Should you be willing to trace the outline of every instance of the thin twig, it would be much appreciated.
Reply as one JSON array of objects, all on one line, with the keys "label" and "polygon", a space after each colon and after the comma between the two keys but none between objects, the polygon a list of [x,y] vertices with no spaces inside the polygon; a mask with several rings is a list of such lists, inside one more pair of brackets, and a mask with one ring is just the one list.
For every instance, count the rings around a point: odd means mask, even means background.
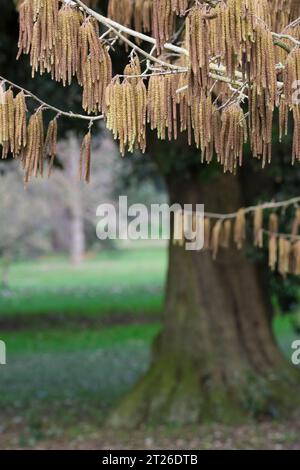
[{"label": "thin twig", "polygon": [[7,79],[1,76],[0,77],[0,81],[1,81],[8,84],[14,88],[24,92],[25,94],[33,99],[38,103],[45,109],[49,109],[55,112],[59,115],[68,117],[68,118],[85,120],[90,121],[96,121],[101,120],[105,117],[102,115],[94,116],[90,116],[79,114],[74,113],[71,111],[67,112],[60,109],[45,102],[31,92]]}]

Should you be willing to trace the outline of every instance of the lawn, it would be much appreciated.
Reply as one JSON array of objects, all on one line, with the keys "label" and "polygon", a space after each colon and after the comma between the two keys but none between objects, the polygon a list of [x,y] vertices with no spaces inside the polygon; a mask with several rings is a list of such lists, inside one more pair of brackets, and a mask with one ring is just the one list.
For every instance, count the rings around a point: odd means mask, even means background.
[{"label": "lawn", "polygon": [[[160,439],[166,448],[212,448],[220,446],[231,447],[233,438],[236,445],[259,447],[264,440],[265,428],[227,429],[223,428],[197,429],[188,428],[184,431],[185,445],[175,428],[160,430],[159,438],[150,431],[143,431],[133,436],[131,442],[128,435],[117,436],[102,433],[101,428],[109,411],[134,385],[150,365],[152,339],[160,332],[159,314],[162,306],[167,260],[166,250],[160,246],[108,252],[86,261],[79,268],[73,269],[64,258],[44,259],[13,264],[10,276],[10,290],[0,297],[0,338],[7,343],[7,366],[0,367],[0,448],[56,446],[78,448],[85,446],[113,448],[118,440],[120,446],[132,448],[136,446],[151,447]],[[280,346],[286,355],[290,356],[290,343],[296,336],[288,316],[279,316],[274,323],[274,329]],[[284,425],[279,423],[274,437],[270,428],[270,445],[294,446],[298,438],[296,424],[292,423],[289,432]]]},{"label": "lawn", "polygon": [[64,258],[41,259],[30,262],[26,261],[13,264],[10,270],[10,280],[9,289],[0,295],[0,326],[7,316],[22,316],[47,315],[54,316],[75,315],[84,317],[114,313],[126,314],[157,313],[161,309],[167,262],[167,254],[165,248],[159,245],[156,247],[120,250],[105,252],[92,259],[86,261],[79,267],[75,268]]}]

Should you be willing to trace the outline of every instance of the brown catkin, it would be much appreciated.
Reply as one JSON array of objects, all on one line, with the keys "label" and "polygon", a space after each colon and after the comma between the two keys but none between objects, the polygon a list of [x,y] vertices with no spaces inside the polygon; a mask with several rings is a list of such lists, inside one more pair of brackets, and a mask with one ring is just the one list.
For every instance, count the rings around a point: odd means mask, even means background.
[{"label": "brown catkin", "polygon": [[50,157],[49,165],[48,170],[48,177],[50,177],[52,172],[55,156],[56,158],[57,150],[57,135],[58,129],[57,122],[57,118],[54,118],[54,119],[50,121],[48,127],[44,145],[44,153],[46,157]]},{"label": "brown catkin", "polygon": [[292,233],[291,231],[292,236],[298,236],[299,232],[300,222],[300,208],[297,208],[294,219],[292,226]]},{"label": "brown catkin", "polygon": [[223,228],[221,238],[221,246],[224,248],[228,249],[230,246],[231,237],[232,233],[232,223],[230,219],[226,219],[223,224]]},{"label": "brown catkin", "polygon": [[190,11],[186,19],[186,43],[190,59],[190,75],[189,80],[194,93],[195,95],[199,94],[201,90],[207,90],[209,79],[208,81],[209,73],[209,33],[207,16],[208,12],[208,8],[207,5],[195,5]]},{"label": "brown catkin", "polygon": [[300,239],[293,244],[292,252],[293,262],[293,274],[298,275],[300,275]]},{"label": "brown catkin", "polygon": [[220,141],[217,148],[218,160],[226,171],[234,172],[237,168],[237,167],[242,165],[243,157],[243,146],[247,139],[247,127],[246,122],[242,108],[237,104],[232,104],[223,110],[221,118],[221,128],[219,136]]},{"label": "brown catkin", "polygon": [[20,21],[19,40],[18,44],[19,48],[18,57],[23,53],[30,54],[30,61],[32,68],[32,76],[38,71],[41,73],[52,71],[55,60],[55,48],[57,41],[58,22],[59,0],[24,0],[19,9],[20,17]]},{"label": "brown catkin", "polygon": [[269,237],[269,266],[272,271],[275,271],[277,262],[277,256],[278,246],[277,239],[276,235],[273,235]]},{"label": "brown catkin", "polygon": [[276,213],[272,213],[269,218],[269,233],[270,231],[271,235],[276,234],[278,233],[279,227],[279,222],[278,217]]},{"label": "brown catkin", "polygon": [[246,225],[245,210],[242,208],[238,210],[235,221],[234,230],[234,241],[236,244],[238,249],[242,249],[243,246],[246,238]]},{"label": "brown catkin", "polygon": [[278,270],[281,275],[285,277],[290,271],[290,267],[291,247],[291,241],[283,237],[279,237],[279,255],[278,266]]},{"label": "brown catkin", "polygon": [[211,233],[211,223],[210,218],[206,217],[204,220],[204,250],[208,250],[210,249]]},{"label": "brown catkin", "polygon": [[254,246],[258,247],[259,248],[263,248],[263,210],[261,206],[257,206],[254,213]]},{"label": "brown catkin", "polygon": [[80,179],[83,178],[85,182],[89,183],[90,181],[91,159],[91,131],[89,130],[83,139],[80,152],[80,162],[79,175]]},{"label": "brown catkin", "polygon": [[217,256],[220,246],[221,237],[223,222],[222,220],[218,220],[215,224],[212,230],[211,243],[212,255],[214,260],[216,260]]}]

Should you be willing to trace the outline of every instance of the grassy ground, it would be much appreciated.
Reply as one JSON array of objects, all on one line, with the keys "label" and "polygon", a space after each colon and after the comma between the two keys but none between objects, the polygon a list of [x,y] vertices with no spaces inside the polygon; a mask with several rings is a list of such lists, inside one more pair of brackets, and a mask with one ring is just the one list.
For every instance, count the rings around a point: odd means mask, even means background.
[{"label": "grassy ground", "polygon": [[[30,263],[19,263],[13,266],[11,272],[11,289],[0,298],[0,338],[6,342],[8,365],[0,368],[0,448],[160,448],[294,448],[299,447],[299,419],[288,422],[235,428],[216,427],[176,429],[142,430],[129,436],[121,433],[113,434],[101,430],[107,413],[148,368],[152,341],[160,330],[159,313],[162,304],[164,280],[166,267],[166,251],[160,247],[105,254],[85,262],[82,267],[75,270],[69,266],[64,259],[40,260]],[[276,318],[274,327],[281,347],[289,356],[291,341],[295,334],[287,317]]]},{"label": "grassy ground", "polygon": [[96,316],[114,313],[131,314],[152,313],[160,310],[162,302],[167,259],[166,250],[162,247],[157,247],[105,252],[93,259],[85,261],[81,266],[75,269],[63,258],[58,258],[15,263],[10,270],[10,289],[0,296],[0,324],[9,318],[17,317],[18,322],[22,322],[22,316],[31,317],[35,315],[55,317],[68,315],[79,316]]}]

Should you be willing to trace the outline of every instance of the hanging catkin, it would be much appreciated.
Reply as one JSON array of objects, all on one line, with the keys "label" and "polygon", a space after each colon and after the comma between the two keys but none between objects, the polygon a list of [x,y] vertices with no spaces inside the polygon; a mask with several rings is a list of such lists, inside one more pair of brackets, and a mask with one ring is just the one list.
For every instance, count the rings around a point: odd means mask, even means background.
[{"label": "hanging catkin", "polygon": [[263,210],[261,206],[257,206],[254,213],[254,245],[259,248],[263,248]]},{"label": "hanging catkin", "polygon": [[223,223],[223,227],[221,237],[221,246],[226,249],[228,249],[230,246],[231,237],[232,233],[232,224],[230,219],[228,219]]},{"label": "hanging catkin", "polygon": [[111,81],[112,77],[112,65],[110,56],[106,47],[101,43],[101,52],[100,71],[99,80],[98,78],[93,81],[93,63],[91,57],[88,58],[84,67],[83,68],[83,78],[82,76],[83,92],[82,105],[88,114],[99,111],[104,113],[106,109],[106,103],[105,96],[107,87]]},{"label": "hanging catkin", "polygon": [[279,228],[279,224],[278,217],[276,213],[272,213],[269,218],[269,231],[271,235],[278,233]]},{"label": "hanging catkin", "polygon": [[246,225],[245,210],[242,208],[238,210],[235,221],[234,230],[234,241],[236,244],[238,249],[242,249],[243,246],[246,238]]},{"label": "hanging catkin", "polygon": [[201,90],[206,90],[208,85],[209,75],[209,33],[207,21],[207,16],[208,12],[207,5],[195,5],[190,11],[186,19],[186,42],[189,53],[191,65],[190,76],[190,81],[194,94],[199,94]]},{"label": "hanging catkin", "polygon": [[202,91],[197,99],[193,100],[190,107],[192,127],[194,132],[194,136],[196,147],[201,149],[201,154],[202,162],[210,163],[212,159],[214,150],[214,142],[219,130],[216,125],[218,121],[216,115],[218,112],[212,101],[212,97],[209,93],[207,96]]},{"label": "hanging catkin", "polygon": [[206,217],[205,216],[204,223],[204,250],[209,250],[211,246],[210,242],[211,234],[211,223],[210,218]]},{"label": "hanging catkin", "polygon": [[156,129],[158,138],[163,140],[168,137],[169,140],[177,138],[177,99],[176,92],[178,84],[178,78],[177,74],[161,75],[156,74],[150,77],[148,88],[148,124],[150,122],[151,130]]},{"label": "hanging catkin", "polygon": [[79,59],[79,30],[82,20],[82,13],[76,8],[68,4],[64,4],[59,11],[58,18],[58,27],[55,54],[55,67],[54,76],[57,81],[62,81],[63,85],[70,84],[73,76],[79,73],[80,75]]},{"label": "hanging catkin", "polygon": [[14,151],[14,155],[17,156],[22,152],[26,145],[27,131],[26,115],[27,111],[26,103],[25,99],[25,95],[23,90],[16,95],[14,102],[15,114],[15,134]]},{"label": "hanging catkin", "polygon": [[43,74],[46,71],[50,72],[53,68],[55,61],[55,48],[58,23],[58,18],[59,0],[24,0],[20,7],[20,23],[19,46],[18,58],[22,52],[30,55],[30,61],[32,68],[32,77],[38,71]]},{"label": "hanging catkin", "polygon": [[275,271],[277,262],[277,252],[278,248],[277,243],[277,239],[276,235],[273,235],[269,237],[269,266],[272,271]]},{"label": "hanging catkin", "polygon": [[[129,152],[133,152],[135,148],[140,148],[144,153],[146,144],[146,122],[147,100],[147,91],[142,78],[137,79],[128,77],[121,83],[119,78],[111,82],[106,89],[106,108],[107,128],[113,132],[114,138],[119,140],[120,144],[120,151],[123,156],[127,147]],[[132,66],[137,67],[136,63]]]},{"label": "hanging catkin", "polygon": [[134,5],[135,1],[133,0],[122,0],[122,4],[120,6],[120,0],[109,0],[108,7],[108,17],[121,24],[126,27],[130,27],[132,21]]},{"label": "hanging catkin", "polygon": [[293,244],[293,266],[293,273],[296,275],[300,275],[300,239]]},{"label": "hanging catkin", "polygon": [[43,164],[44,150],[43,152],[44,140],[43,115],[41,110],[38,110],[35,114],[31,116],[29,122],[27,130],[27,144],[25,150],[23,154],[23,164],[25,175],[25,182],[28,183],[31,177],[34,176],[43,175]]},{"label": "hanging catkin", "polygon": [[212,230],[211,243],[212,255],[214,260],[216,260],[220,245],[222,228],[223,221],[222,220],[218,220],[215,224]]},{"label": "hanging catkin", "polygon": [[91,159],[91,131],[89,130],[83,139],[80,151],[80,162],[79,173],[80,179],[83,178],[85,182],[89,183],[90,181]]},{"label": "hanging catkin", "polygon": [[294,219],[292,226],[292,230],[291,234],[294,236],[298,236],[300,224],[300,208],[297,208]]},{"label": "hanging catkin", "polygon": [[4,91],[0,85],[0,145],[2,145],[2,157],[3,159],[7,158],[8,153],[11,152],[14,154],[15,146],[15,105],[13,93],[11,89]]},{"label": "hanging catkin", "polygon": [[278,269],[279,273],[283,276],[286,276],[290,271],[290,266],[291,246],[291,242],[287,239],[283,237],[279,237],[279,254]]},{"label": "hanging catkin", "polygon": [[164,44],[168,42],[174,30],[175,18],[174,13],[172,9],[172,0],[153,0],[152,19],[152,32],[157,42],[157,47],[158,53],[160,53]]},{"label": "hanging catkin", "polygon": [[234,172],[237,167],[242,165],[243,157],[243,146],[247,139],[247,130],[246,121],[242,109],[238,104],[234,103],[223,110],[221,120],[221,129],[219,139],[220,139],[218,147],[216,148],[218,155],[218,160],[224,168],[224,171]]},{"label": "hanging catkin", "polygon": [[48,170],[48,177],[50,177],[52,172],[55,157],[57,153],[57,133],[58,129],[57,122],[57,118],[54,118],[54,119],[50,121],[48,126],[44,147],[44,153],[46,157],[50,157],[50,160]]}]

